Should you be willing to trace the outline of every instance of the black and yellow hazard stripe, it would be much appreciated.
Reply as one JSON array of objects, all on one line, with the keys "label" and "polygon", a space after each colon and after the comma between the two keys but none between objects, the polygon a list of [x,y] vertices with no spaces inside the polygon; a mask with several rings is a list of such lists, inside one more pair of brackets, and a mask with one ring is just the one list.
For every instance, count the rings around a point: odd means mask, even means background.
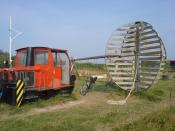
[{"label": "black and yellow hazard stripe", "polygon": [[16,103],[18,107],[20,106],[22,101],[24,97],[24,82],[22,80],[18,80],[16,86],[17,87],[16,92]]}]

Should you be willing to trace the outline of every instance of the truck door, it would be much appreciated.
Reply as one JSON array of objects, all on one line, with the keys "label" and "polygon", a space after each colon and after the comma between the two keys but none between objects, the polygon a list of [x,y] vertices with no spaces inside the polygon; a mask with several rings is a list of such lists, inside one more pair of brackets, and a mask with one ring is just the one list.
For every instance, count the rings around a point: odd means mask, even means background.
[{"label": "truck door", "polygon": [[59,85],[63,82],[61,82],[62,77],[61,73],[62,75],[61,63],[59,54],[56,52],[52,52],[53,60],[53,88],[57,88],[61,86]]},{"label": "truck door", "polygon": [[69,84],[70,76],[70,75],[69,68],[70,70],[69,65],[70,67],[69,59],[66,53],[67,52],[59,52],[60,59],[61,61],[62,75],[62,83],[65,84]]}]

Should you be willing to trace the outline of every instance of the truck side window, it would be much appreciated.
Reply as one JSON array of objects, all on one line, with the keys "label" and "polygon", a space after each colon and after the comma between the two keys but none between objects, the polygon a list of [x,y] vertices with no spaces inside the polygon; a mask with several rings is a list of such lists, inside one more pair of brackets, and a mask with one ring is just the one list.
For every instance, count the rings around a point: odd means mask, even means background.
[{"label": "truck side window", "polygon": [[54,63],[54,66],[60,66],[60,57],[58,52],[52,52],[53,59]]},{"label": "truck side window", "polygon": [[26,52],[18,52],[18,63],[21,65],[25,65],[26,63]]},{"label": "truck side window", "polygon": [[61,62],[59,53],[57,51],[57,66],[58,66],[62,65],[60,64]]},{"label": "truck side window", "polygon": [[68,64],[69,60],[66,54],[61,52],[59,53],[61,60],[61,65],[65,65]]},{"label": "truck side window", "polygon": [[35,64],[48,64],[48,52],[46,51],[35,51],[35,52],[34,56]]}]

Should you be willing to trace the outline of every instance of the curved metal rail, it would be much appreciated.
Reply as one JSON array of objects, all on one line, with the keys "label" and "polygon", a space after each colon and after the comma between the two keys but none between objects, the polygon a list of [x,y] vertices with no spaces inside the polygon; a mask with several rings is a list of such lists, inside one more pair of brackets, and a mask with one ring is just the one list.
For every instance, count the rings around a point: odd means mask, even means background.
[{"label": "curved metal rail", "polygon": [[[164,45],[161,39],[158,34],[153,28],[150,24],[142,21],[138,21],[124,26],[115,30],[108,41],[106,49],[106,55],[118,55],[121,57],[106,58],[106,63],[108,71],[112,78],[115,83],[125,90],[131,90],[134,84],[136,90],[138,91],[142,89],[146,89],[149,87],[159,78],[160,74],[160,70],[162,70],[163,69],[164,61],[166,57],[166,53]],[[136,79],[134,82],[134,77],[136,74]]]}]

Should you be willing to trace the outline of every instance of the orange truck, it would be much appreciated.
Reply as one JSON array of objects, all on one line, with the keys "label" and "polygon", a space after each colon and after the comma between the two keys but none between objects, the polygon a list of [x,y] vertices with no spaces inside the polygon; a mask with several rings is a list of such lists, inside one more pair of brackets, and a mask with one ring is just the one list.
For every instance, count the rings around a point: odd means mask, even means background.
[{"label": "orange truck", "polygon": [[49,48],[47,47],[25,47],[27,48],[23,48],[16,50],[16,54],[14,62],[14,67],[10,68],[1,68],[0,71],[0,97],[1,102],[5,102],[14,105],[20,106],[23,101],[29,99],[38,98],[41,96],[48,96],[50,93],[58,91],[62,91],[71,94],[73,90],[76,77],[71,72],[72,63],[66,50]]}]

